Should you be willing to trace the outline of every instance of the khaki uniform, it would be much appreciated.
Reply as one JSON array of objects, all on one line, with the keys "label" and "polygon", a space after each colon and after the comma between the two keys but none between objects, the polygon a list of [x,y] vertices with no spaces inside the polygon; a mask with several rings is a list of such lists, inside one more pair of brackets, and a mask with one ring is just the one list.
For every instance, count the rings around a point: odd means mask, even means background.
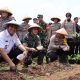
[{"label": "khaki uniform", "polygon": [[52,37],[52,35],[56,33],[54,32],[61,28],[61,24],[59,23],[52,23],[50,31]]}]

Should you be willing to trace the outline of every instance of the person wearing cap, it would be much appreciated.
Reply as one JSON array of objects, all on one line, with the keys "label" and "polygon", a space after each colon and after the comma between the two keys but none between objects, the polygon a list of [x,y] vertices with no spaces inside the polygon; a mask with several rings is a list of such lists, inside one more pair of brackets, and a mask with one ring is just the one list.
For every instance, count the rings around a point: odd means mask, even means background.
[{"label": "person wearing cap", "polygon": [[[40,37],[38,35],[38,31],[39,33],[42,29],[39,25],[35,24],[32,25],[32,26],[28,28],[28,32],[30,32],[24,37],[23,44],[28,51],[29,51],[26,59],[25,58],[24,66],[27,67],[28,67],[28,64],[29,66],[32,62],[32,59],[35,57],[37,57],[37,64],[40,65],[43,63],[43,56],[44,58],[43,51],[43,47],[41,43]],[[39,49],[42,48],[41,50]]]},{"label": "person wearing cap", "polygon": [[12,17],[12,13],[11,12],[7,7],[4,7],[0,9],[0,31],[4,30],[5,28],[3,25],[7,22],[11,21],[12,20],[16,20],[14,19],[16,18]]},{"label": "person wearing cap", "polygon": [[79,40],[80,36],[79,37],[80,29],[80,25],[78,23],[78,17],[75,17],[74,20],[73,25],[74,23],[74,34],[72,35],[76,35],[74,37],[75,44],[74,53],[77,54],[78,54],[79,51],[80,53],[80,38]]},{"label": "person wearing cap", "polygon": [[65,17],[66,15],[66,19],[63,21],[62,26],[63,27],[65,28],[68,34],[67,39],[69,47],[70,45],[70,49],[69,53],[70,55],[73,54],[74,54],[74,42],[73,38],[72,33],[74,33],[74,30],[73,21],[71,20],[72,14],[68,12],[69,13],[66,13]]},{"label": "person wearing cap", "polygon": [[[9,21],[11,22],[5,23],[5,25],[6,29],[1,32],[0,33],[0,62],[5,61],[9,64],[11,70],[16,70],[16,65],[17,65],[19,61],[16,57],[20,54],[22,53],[26,56],[27,55],[27,51],[23,45],[21,43],[16,33],[18,28],[20,27],[18,23],[15,21]],[[14,45],[18,48],[17,51],[16,53],[16,49],[12,47],[14,47]]]},{"label": "person wearing cap", "polygon": [[19,30],[18,31],[18,35],[20,40],[23,40],[24,36],[28,33],[28,29],[30,26],[29,21],[33,18],[29,17],[25,17],[22,19],[23,23],[19,26],[21,26]]},{"label": "person wearing cap", "polygon": [[43,15],[39,14],[38,13],[37,17],[39,21],[38,25],[43,29],[38,35],[40,36],[41,42],[45,48],[47,48],[50,38],[49,26],[43,19]]},{"label": "person wearing cap", "polygon": [[[68,46],[66,37],[68,34],[64,28],[62,28],[58,30],[55,32],[55,36],[54,34],[50,39],[50,41],[47,51],[46,59],[47,63],[54,61],[58,59],[59,59],[60,63],[67,63],[68,61],[68,54],[69,46]],[[49,60],[49,58],[50,58],[50,59]]]},{"label": "person wearing cap", "polygon": [[38,24],[39,22],[37,18],[33,18],[33,23]]},{"label": "person wearing cap", "polygon": [[61,23],[59,23],[60,21],[61,20],[57,17],[52,17],[51,19],[54,23],[51,24],[50,32],[51,36],[54,35],[55,31],[56,31],[61,28]]}]

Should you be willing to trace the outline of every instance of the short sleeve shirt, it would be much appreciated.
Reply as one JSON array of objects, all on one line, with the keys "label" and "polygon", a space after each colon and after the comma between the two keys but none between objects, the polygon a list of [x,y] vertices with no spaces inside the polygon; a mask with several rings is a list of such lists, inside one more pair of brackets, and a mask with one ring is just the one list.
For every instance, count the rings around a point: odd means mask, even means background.
[{"label": "short sleeve shirt", "polygon": [[8,29],[5,30],[1,32],[0,33],[0,48],[3,48],[7,53],[8,54],[10,52],[14,45],[18,46],[18,45],[22,44],[21,43],[19,39],[16,34],[16,33],[12,36],[10,36],[9,32],[6,30]]}]

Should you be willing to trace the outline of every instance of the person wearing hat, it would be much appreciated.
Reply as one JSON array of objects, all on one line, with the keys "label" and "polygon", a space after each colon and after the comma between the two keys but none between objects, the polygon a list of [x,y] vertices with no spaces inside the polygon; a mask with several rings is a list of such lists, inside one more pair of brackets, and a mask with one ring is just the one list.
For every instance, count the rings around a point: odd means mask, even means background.
[{"label": "person wearing hat", "polygon": [[30,26],[29,21],[33,18],[29,17],[25,17],[22,19],[23,23],[19,26],[21,26],[19,30],[18,31],[18,35],[20,40],[23,40],[24,36],[28,33],[28,29]]},{"label": "person wearing hat", "polygon": [[[58,59],[59,59],[59,62],[64,64],[65,63],[69,62],[68,61],[68,57],[69,45],[68,47],[66,36],[68,36],[68,34],[64,28],[62,28],[58,30],[55,32],[55,36],[54,34],[50,39],[50,41],[47,51],[46,59],[47,63],[54,61]],[[49,60],[49,58],[50,58],[50,59]]]},{"label": "person wearing hat", "polygon": [[50,38],[49,30],[49,26],[43,19],[43,15],[42,14],[38,14],[37,17],[39,21],[38,25],[43,29],[38,35],[40,36],[41,42],[44,47],[47,48]]},{"label": "person wearing hat", "polygon": [[38,24],[39,22],[37,18],[33,18],[33,23]]},{"label": "person wearing hat", "polygon": [[25,58],[24,66],[27,67],[28,67],[28,64],[29,66],[32,62],[32,59],[35,57],[37,57],[37,64],[40,65],[43,63],[43,56],[44,58],[43,53],[43,47],[41,43],[41,41],[38,35],[38,31],[39,33],[42,29],[39,25],[35,24],[32,25],[32,26],[28,28],[28,32],[30,32],[24,37],[23,42],[23,44],[28,51],[29,51],[26,59]]},{"label": "person wearing hat", "polygon": [[74,54],[74,42],[73,38],[72,33],[74,33],[74,29],[73,22],[71,19],[72,15],[70,12],[66,13],[65,17],[66,15],[66,19],[63,21],[62,26],[63,27],[65,28],[68,34],[67,38],[68,44],[70,47],[70,52],[69,50],[70,55],[73,54]]},{"label": "person wearing hat", "polygon": [[12,13],[11,12],[7,7],[4,7],[0,9],[0,31],[4,30],[5,28],[3,25],[7,22],[11,21],[12,20],[16,20],[14,19],[16,18],[12,17]]},{"label": "person wearing hat", "polygon": [[[16,69],[16,65],[18,64],[19,60],[17,58],[18,55],[22,53],[23,53],[24,57],[25,56],[27,55],[27,51],[23,45],[21,43],[16,33],[18,28],[20,27],[18,23],[15,21],[11,21],[9,22],[4,24],[6,28],[6,29],[1,32],[0,33],[0,62],[5,61],[9,64],[11,70],[15,71]],[[16,49],[15,50],[14,45],[18,48],[17,52]]]},{"label": "person wearing hat", "polygon": [[61,23],[59,23],[60,21],[61,20],[57,17],[52,17],[51,19],[54,23],[51,24],[50,32],[51,36],[54,35],[55,31],[56,31],[61,28]]}]

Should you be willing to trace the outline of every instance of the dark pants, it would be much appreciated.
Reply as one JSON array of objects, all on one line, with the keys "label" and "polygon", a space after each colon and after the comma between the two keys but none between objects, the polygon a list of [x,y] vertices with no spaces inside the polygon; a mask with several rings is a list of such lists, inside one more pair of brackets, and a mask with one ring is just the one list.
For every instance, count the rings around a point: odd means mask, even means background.
[{"label": "dark pants", "polygon": [[31,64],[33,59],[33,58],[37,57],[37,64],[40,65],[43,63],[44,54],[43,51],[32,52],[30,51],[27,56],[24,62],[24,66],[27,66]]},{"label": "dark pants", "polygon": [[75,46],[74,53],[77,54],[79,50],[80,53],[80,40],[77,36],[75,39],[74,37]]},{"label": "dark pants", "polygon": [[[12,58],[13,63],[16,65],[17,65],[19,61],[16,57],[23,52],[17,48],[13,48],[8,55],[11,60]],[[1,62],[5,61],[1,55],[0,58],[0,62]]]},{"label": "dark pants", "polygon": [[69,56],[70,55],[74,54],[75,45],[74,40],[73,38],[69,38],[68,37],[67,42],[70,48],[69,52]]},{"label": "dark pants", "polygon": [[68,52],[66,51],[61,50],[63,49],[59,49],[55,51],[56,52],[52,51],[47,53],[46,57],[46,61],[47,63],[52,62],[58,59],[60,63],[67,63],[68,61]]}]

